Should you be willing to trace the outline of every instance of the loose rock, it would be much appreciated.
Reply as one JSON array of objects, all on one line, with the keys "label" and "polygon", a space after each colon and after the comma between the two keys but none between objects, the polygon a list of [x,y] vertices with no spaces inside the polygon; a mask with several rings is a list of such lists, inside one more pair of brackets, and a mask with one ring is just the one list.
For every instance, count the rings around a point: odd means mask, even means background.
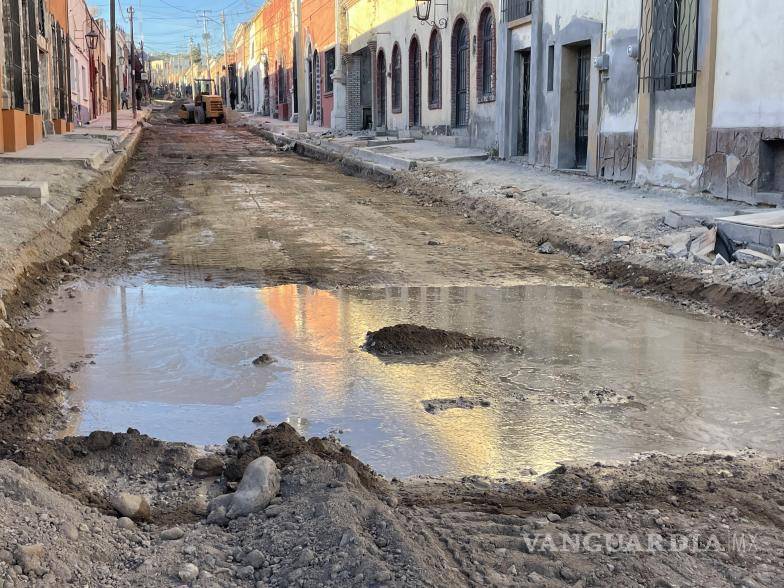
[{"label": "loose rock", "polygon": [[150,507],[147,499],[142,496],[122,492],[109,498],[110,503],[120,514],[133,520],[149,520],[150,516]]}]

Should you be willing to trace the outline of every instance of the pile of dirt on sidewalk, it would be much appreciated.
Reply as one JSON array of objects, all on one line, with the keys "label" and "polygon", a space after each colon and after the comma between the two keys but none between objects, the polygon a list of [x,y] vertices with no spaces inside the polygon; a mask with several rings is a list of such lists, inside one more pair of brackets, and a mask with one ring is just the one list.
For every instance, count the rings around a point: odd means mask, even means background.
[{"label": "pile of dirt on sidewalk", "polygon": [[499,338],[481,338],[454,331],[449,331],[411,324],[398,324],[367,333],[364,349],[373,354],[381,356],[410,355],[427,355],[463,351],[507,351],[520,352],[519,348]]}]

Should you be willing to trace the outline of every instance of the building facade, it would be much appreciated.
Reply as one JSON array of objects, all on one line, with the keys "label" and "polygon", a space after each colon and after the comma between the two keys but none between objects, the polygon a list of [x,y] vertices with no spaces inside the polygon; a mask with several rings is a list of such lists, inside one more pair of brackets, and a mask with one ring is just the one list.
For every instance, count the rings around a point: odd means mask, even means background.
[{"label": "building facade", "polygon": [[65,132],[70,109],[68,97],[69,77],[67,0],[1,0],[0,5],[0,134],[2,138],[0,149],[10,152],[18,151],[41,141],[45,134]]}]

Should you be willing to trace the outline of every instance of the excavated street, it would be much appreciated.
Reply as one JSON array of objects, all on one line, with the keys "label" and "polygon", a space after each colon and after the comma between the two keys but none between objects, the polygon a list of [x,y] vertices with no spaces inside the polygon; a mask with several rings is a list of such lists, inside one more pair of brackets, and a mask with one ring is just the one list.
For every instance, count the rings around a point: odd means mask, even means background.
[{"label": "excavated street", "polygon": [[[2,390],[0,437],[0,587],[42,582],[113,585],[280,586],[290,585],[772,586],[784,583],[784,497],[780,395],[782,342],[743,332],[742,327],[613,291],[594,278],[575,256],[541,254],[537,247],[432,204],[438,193],[415,199],[379,179],[353,177],[265,142],[249,130],[228,125],[184,126],[165,110],[154,115],[124,178],[61,265],[45,267],[8,309],[24,319],[3,332],[6,379],[43,368],[36,379],[17,379]],[[503,340],[503,345],[412,357],[379,356],[361,348],[366,332],[399,323],[412,323]],[[249,463],[266,454],[281,471],[280,490],[266,509],[236,518],[217,496],[236,490]],[[120,492],[144,497],[150,512],[117,503]]]}]

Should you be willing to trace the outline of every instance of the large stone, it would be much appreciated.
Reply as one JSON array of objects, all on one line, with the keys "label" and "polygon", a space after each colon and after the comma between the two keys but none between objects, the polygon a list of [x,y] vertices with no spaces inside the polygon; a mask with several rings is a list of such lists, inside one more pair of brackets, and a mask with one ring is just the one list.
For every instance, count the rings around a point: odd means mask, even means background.
[{"label": "large stone", "polygon": [[274,461],[265,455],[256,459],[248,465],[245,471],[231,502],[231,505],[227,512],[228,518],[235,518],[263,510],[277,494],[280,489],[280,473]]},{"label": "large stone", "polygon": [[205,477],[220,476],[223,471],[224,465],[223,461],[216,456],[212,455],[197,459],[193,465],[193,477]]},{"label": "large stone", "polygon": [[109,502],[115,510],[123,516],[135,520],[149,520],[150,516],[150,507],[148,501],[142,496],[123,492],[118,494],[114,495],[109,498]]},{"label": "large stone", "polygon": [[160,538],[163,540],[168,541],[181,539],[185,535],[184,530],[178,527],[174,527],[162,531],[160,534]]},{"label": "large stone", "polygon": [[181,581],[188,583],[195,581],[199,575],[199,568],[195,565],[191,563],[184,563],[179,569],[177,574]]},{"label": "large stone", "polygon": [[0,320],[6,321],[8,317],[6,308],[2,300],[0,300]]}]

